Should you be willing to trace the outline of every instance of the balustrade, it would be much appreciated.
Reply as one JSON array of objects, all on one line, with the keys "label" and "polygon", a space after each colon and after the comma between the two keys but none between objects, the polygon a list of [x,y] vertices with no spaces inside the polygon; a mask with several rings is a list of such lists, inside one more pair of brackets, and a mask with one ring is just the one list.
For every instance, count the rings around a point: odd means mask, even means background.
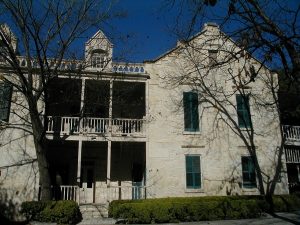
[{"label": "balustrade", "polygon": [[145,199],[146,197],[146,187],[144,186],[112,186],[107,188],[107,197],[109,201],[116,200],[130,200],[135,199],[133,200],[141,199]]},{"label": "balustrade", "polygon": [[284,125],[283,128],[283,132],[285,136],[286,141],[300,141],[300,126],[294,126]]},{"label": "balustrade", "polygon": [[75,135],[80,133],[99,134],[104,134],[110,132],[116,135],[128,135],[132,134],[137,135],[142,135],[145,133],[144,128],[145,120],[141,119],[111,119],[111,129],[109,129],[110,119],[108,118],[102,118],[82,117],[84,118],[76,117],[56,117],[48,116],[47,119],[46,132],[50,134],[53,133],[58,133],[71,135]]}]

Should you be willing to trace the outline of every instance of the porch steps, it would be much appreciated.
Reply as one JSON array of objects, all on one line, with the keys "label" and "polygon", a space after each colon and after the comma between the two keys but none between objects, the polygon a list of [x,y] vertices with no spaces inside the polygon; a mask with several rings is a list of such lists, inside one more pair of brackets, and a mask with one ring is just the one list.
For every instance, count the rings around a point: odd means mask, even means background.
[{"label": "porch steps", "polygon": [[80,207],[80,211],[82,215],[83,220],[93,219],[98,218],[98,219],[103,218],[107,218],[108,216],[108,204],[83,204],[78,207]]}]

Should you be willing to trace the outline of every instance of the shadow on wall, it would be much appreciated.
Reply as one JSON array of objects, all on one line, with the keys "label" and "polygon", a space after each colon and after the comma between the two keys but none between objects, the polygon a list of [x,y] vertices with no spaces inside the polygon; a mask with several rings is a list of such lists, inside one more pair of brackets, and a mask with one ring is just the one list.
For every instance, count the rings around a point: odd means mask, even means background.
[{"label": "shadow on wall", "polygon": [[6,191],[2,189],[0,193],[0,224],[11,225],[23,225],[27,224],[27,221],[23,218],[16,215],[19,215],[19,204],[13,202],[11,198],[10,200]]}]

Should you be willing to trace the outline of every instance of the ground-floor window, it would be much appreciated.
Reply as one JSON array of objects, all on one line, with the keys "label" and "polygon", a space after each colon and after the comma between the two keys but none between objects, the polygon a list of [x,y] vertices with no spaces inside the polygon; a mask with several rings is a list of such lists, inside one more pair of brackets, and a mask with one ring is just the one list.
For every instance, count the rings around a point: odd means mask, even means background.
[{"label": "ground-floor window", "polygon": [[245,188],[253,188],[257,187],[256,182],[256,177],[254,164],[253,159],[251,156],[243,156],[242,159],[242,168],[243,186]]},{"label": "ground-floor window", "polygon": [[200,159],[200,155],[187,155],[185,156],[186,172],[186,187],[192,189],[200,189],[201,187],[201,174]]}]

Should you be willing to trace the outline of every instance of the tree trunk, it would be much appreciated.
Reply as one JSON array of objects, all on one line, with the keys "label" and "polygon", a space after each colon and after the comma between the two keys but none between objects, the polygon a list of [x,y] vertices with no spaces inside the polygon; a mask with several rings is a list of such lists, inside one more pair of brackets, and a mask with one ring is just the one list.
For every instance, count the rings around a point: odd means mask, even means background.
[{"label": "tree trunk", "polygon": [[51,182],[49,170],[49,166],[48,161],[46,155],[46,150],[41,142],[35,139],[35,141],[34,141],[36,150],[38,165],[39,171],[39,175],[40,195],[40,200],[50,200],[52,199],[51,190]]},{"label": "tree trunk", "polygon": [[45,130],[37,109],[37,104],[33,99],[35,98],[28,98],[32,128],[35,148],[36,152],[37,159],[39,171],[39,175],[40,195],[40,200],[50,200],[52,199],[51,190],[51,182],[49,169],[49,165],[46,152],[45,141]]}]

